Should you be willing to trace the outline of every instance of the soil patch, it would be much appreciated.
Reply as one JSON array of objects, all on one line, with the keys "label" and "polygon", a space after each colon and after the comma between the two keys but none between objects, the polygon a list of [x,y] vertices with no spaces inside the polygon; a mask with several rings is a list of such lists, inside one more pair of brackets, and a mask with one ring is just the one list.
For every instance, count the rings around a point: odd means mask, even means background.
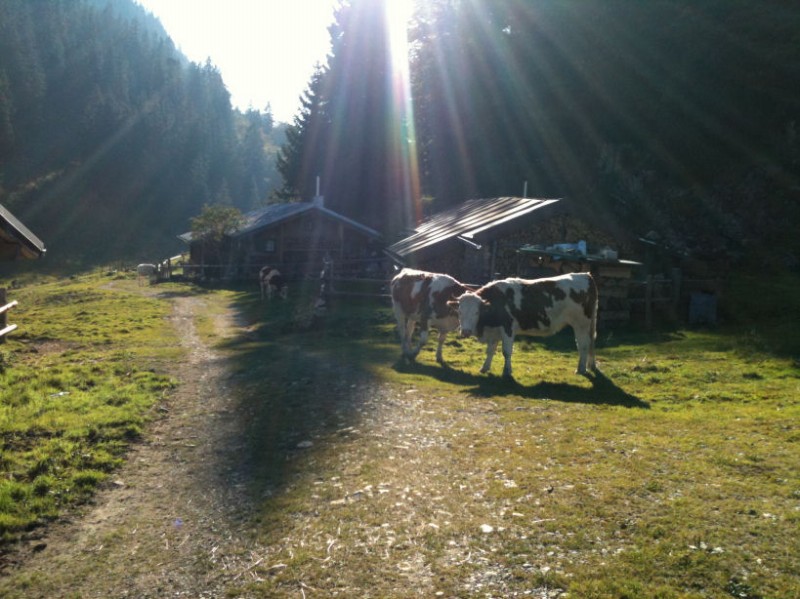
[{"label": "soil patch", "polygon": [[[175,297],[171,318],[187,351],[187,359],[174,365],[179,388],[168,400],[157,407],[158,415],[144,441],[131,449],[125,464],[89,506],[55,524],[20,546],[0,586],[0,595],[12,596],[25,586],[24,597],[216,597],[247,568],[251,549],[245,524],[250,519],[252,502],[247,495],[247,465],[242,462],[244,440],[232,393],[228,389],[230,374],[225,357],[211,349],[197,334],[193,318],[203,310],[202,297]],[[218,317],[214,327],[220,335],[232,334],[236,326],[232,315]]]}]

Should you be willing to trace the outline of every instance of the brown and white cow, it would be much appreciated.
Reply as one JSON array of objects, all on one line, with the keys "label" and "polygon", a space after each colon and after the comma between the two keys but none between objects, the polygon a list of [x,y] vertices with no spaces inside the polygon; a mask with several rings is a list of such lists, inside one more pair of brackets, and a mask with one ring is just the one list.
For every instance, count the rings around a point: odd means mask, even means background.
[{"label": "brown and white cow", "polygon": [[259,273],[259,277],[261,292],[261,299],[272,299],[273,294],[278,293],[282,299],[287,299],[288,287],[286,279],[276,268],[269,266],[264,266]]},{"label": "brown and white cow", "polygon": [[532,280],[513,278],[494,281],[474,292],[466,292],[451,304],[458,309],[462,337],[474,335],[487,344],[486,359],[481,369],[482,373],[489,372],[498,342],[502,341],[502,349],[505,360],[503,376],[512,377],[511,359],[514,338],[517,333],[538,336],[548,336],[556,333],[568,325],[572,326],[579,354],[577,374],[586,374],[587,369],[596,370],[595,355],[595,346],[598,294],[594,279],[587,273],[573,273],[555,277]]},{"label": "brown and white cow", "polygon": [[[438,345],[436,353],[437,363],[443,364],[442,347],[448,332],[456,330],[459,326],[458,315],[455,309],[447,303],[461,296],[468,288],[449,275],[405,268],[392,279],[390,284],[393,308],[401,338],[402,356],[412,362],[428,339],[428,326],[434,326],[438,331]],[[413,333],[418,322],[420,327],[419,339],[415,348],[411,349]]]}]

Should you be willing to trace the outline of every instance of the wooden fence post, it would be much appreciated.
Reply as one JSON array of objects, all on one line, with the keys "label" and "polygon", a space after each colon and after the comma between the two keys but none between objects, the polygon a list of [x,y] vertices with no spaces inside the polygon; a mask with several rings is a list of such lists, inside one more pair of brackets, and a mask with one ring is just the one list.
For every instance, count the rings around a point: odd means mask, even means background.
[{"label": "wooden fence post", "polygon": [[653,298],[654,284],[652,275],[647,275],[646,279],[645,298],[645,324],[648,329],[652,328],[653,324]]},{"label": "wooden fence post", "polygon": [[[3,311],[0,315],[0,329],[5,329],[8,323],[7,311]],[[0,306],[5,306],[7,302],[7,292],[6,288],[0,288]],[[0,336],[0,343],[5,343],[5,336]]]},{"label": "wooden fence post", "polygon": [[331,305],[333,270],[333,259],[327,253],[323,258],[323,269],[320,276],[321,281],[320,288],[320,292],[314,306],[314,317],[322,317],[330,309]]},{"label": "wooden fence post", "polygon": [[682,272],[680,268],[673,268],[671,271],[672,286],[671,303],[675,319],[678,319],[680,304],[682,277]]}]

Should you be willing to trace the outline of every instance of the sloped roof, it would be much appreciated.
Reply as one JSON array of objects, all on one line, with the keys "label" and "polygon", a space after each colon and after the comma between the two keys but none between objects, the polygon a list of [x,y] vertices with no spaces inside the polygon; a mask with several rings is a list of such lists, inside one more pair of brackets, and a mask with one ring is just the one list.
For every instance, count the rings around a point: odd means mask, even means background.
[{"label": "sloped roof", "polygon": [[11,260],[18,258],[25,258],[30,259],[42,257],[46,252],[44,243],[26,227],[8,210],[0,204],[0,259]]},{"label": "sloped roof", "polygon": [[[377,239],[381,237],[380,233],[366,226],[325,207],[321,201],[272,204],[243,215],[243,226],[230,236],[234,238],[240,238],[261,229],[270,227],[305,213],[315,211],[359,231],[365,235]],[[193,239],[190,231],[178,237],[187,243]]]},{"label": "sloped roof", "polygon": [[413,254],[447,240],[462,238],[472,242],[482,233],[527,215],[534,211],[559,201],[559,199],[542,199],[511,197],[470,200],[459,206],[436,214],[422,222],[415,230],[413,234],[397,242],[387,249],[390,253],[403,257]]}]

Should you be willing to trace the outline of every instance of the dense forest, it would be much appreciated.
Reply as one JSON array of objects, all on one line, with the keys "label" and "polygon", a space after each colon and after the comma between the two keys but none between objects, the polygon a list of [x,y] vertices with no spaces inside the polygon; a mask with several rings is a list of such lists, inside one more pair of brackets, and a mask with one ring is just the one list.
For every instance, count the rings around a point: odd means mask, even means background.
[{"label": "dense forest", "polygon": [[175,236],[189,229],[189,221],[207,203],[229,203],[244,211],[262,204],[280,181],[274,160],[284,127],[275,127],[269,110],[234,111],[221,75],[212,64],[191,64],[175,47],[157,19],[131,0],[3,0],[0,4],[0,201],[46,243],[50,263],[155,259],[181,248]]},{"label": "dense forest", "polygon": [[649,234],[677,252],[759,259],[771,254],[773,264],[797,267],[800,251],[795,231],[800,223],[800,28],[800,4],[780,1],[710,0],[603,1],[567,0],[431,0],[417,3],[409,38],[411,90],[404,104],[396,60],[392,56],[391,4],[369,0],[352,0],[340,6],[330,30],[332,50],[329,61],[314,74],[279,159],[286,195],[312,196],[315,175],[321,175],[327,200],[334,208],[390,232],[412,224],[423,205],[432,210],[472,198],[522,194],[524,186],[533,197],[570,197],[589,211],[611,213],[637,235]]},{"label": "dense forest", "polygon": [[151,259],[175,247],[175,239],[206,204],[228,204],[245,211],[269,201],[309,200],[320,177],[327,206],[383,231],[389,240],[416,223],[423,212],[448,207],[472,198],[527,194],[536,197],[568,197],[591,212],[614,215],[635,235],[651,235],[679,252],[744,258],[797,268],[800,257],[800,124],[800,4],[774,0],[654,0],[642,3],[625,0],[429,0],[416,2],[408,30],[397,28],[399,3],[382,0],[342,0],[329,29],[331,45],[327,60],[312,74],[293,124],[274,124],[269,110],[241,112],[233,109],[222,76],[212,63],[193,64],[178,52],[159,21],[131,0],[3,0],[0,4],[0,201],[47,243],[49,260]]}]

